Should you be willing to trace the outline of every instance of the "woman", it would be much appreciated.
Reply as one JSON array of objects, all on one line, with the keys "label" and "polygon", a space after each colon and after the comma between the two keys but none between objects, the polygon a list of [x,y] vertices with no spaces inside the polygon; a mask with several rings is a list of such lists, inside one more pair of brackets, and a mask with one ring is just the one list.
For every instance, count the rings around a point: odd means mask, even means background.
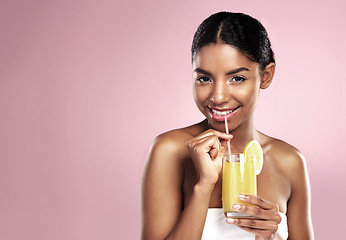
[{"label": "woman", "polygon": [[[268,88],[272,81],[275,71],[274,55],[265,29],[256,19],[241,13],[220,12],[212,15],[201,24],[195,34],[192,46],[192,60],[194,80],[193,93],[197,107],[207,117],[204,121],[185,128],[164,133],[156,138],[150,151],[143,175],[142,196],[142,239],[190,239],[288,239],[313,239],[313,233],[310,212],[310,202],[309,183],[304,158],[297,149],[282,141],[266,135],[256,130],[254,124],[254,113],[260,90]],[[222,156],[229,140],[232,152],[242,152],[246,144],[253,139],[257,140],[263,148],[264,156],[264,165],[261,173],[257,178],[257,186],[258,196],[248,195],[238,195],[241,201],[252,204],[255,206],[239,205],[232,206],[237,211],[254,217],[249,219],[226,219],[222,212],[221,189],[221,180]],[[226,116],[230,134],[226,134],[224,120]]]}]

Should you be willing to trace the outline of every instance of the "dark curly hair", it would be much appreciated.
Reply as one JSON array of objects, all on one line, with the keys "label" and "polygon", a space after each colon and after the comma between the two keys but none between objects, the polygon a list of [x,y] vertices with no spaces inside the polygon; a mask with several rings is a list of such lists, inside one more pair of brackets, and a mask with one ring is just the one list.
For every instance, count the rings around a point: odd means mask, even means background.
[{"label": "dark curly hair", "polygon": [[270,41],[267,32],[261,23],[257,20],[243,13],[221,12],[212,15],[203,21],[199,26],[194,35],[191,51],[192,55],[192,61],[202,47],[212,43],[228,44],[237,48],[252,61],[256,62],[260,65],[260,69],[263,71],[267,65],[271,62],[275,63],[274,54],[272,50]]}]

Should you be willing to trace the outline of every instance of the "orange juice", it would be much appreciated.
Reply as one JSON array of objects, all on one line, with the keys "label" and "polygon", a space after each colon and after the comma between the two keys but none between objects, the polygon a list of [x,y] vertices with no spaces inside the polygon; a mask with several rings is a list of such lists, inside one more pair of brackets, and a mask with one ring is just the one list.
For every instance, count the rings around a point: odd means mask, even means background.
[{"label": "orange juice", "polygon": [[226,217],[239,218],[249,217],[250,216],[241,213],[235,212],[232,206],[236,203],[242,204],[249,205],[239,200],[238,195],[241,194],[248,194],[255,195],[257,194],[256,187],[256,177],[254,165],[254,162],[248,159],[246,162],[243,154],[232,154],[224,157],[223,165],[222,180],[222,199],[223,209]]}]

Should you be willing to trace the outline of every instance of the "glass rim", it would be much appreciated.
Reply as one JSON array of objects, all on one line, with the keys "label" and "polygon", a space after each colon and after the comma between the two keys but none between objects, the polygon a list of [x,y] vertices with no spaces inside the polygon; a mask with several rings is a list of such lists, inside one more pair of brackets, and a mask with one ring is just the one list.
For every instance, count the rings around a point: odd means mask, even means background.
[{"label": "glass rim", "polygon": [[242,158],[243,159],[245,160],[245,155],[242,153],[232,153],[231,155],[227,154],[223,156],[223,161],[228,162],[240,162]]},{"label": "glass rim", "polygon": [[239,155],[240,156],[244,155],[244,153],[230,153],[232,154],[227,153],[222,156],[225,157],[229,156],[227,157],[231,156],[235,156]]}]

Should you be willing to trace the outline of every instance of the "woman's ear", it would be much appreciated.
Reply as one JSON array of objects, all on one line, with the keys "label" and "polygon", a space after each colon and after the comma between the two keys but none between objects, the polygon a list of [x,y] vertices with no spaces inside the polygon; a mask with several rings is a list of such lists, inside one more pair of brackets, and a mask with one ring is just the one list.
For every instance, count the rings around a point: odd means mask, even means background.
[{"label": "woman's ear", "polygon": [[263,71],[262,74],[262,78],[260,87],[261,89],[265,89],[269,87],[273,79],[275,72],[275,65],[272,61],[271,63],[269,63]]}]

